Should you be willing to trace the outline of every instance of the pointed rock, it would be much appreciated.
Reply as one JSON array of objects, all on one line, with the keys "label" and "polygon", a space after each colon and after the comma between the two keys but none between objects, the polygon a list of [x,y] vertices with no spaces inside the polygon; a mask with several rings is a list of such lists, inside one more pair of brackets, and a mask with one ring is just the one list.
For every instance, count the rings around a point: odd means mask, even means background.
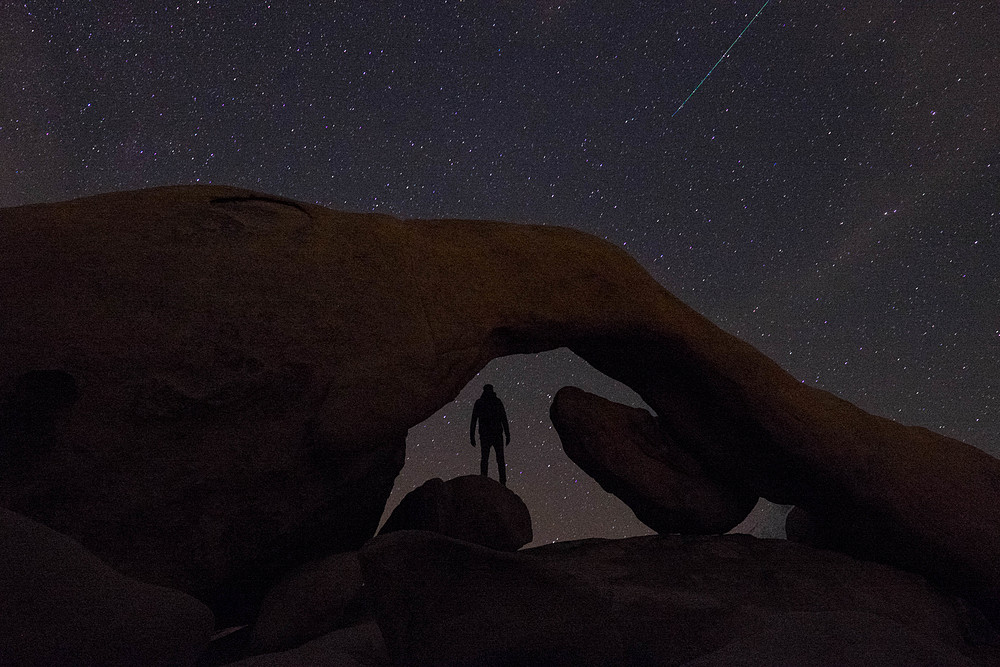
[{"label": "pointed rock", "polygon": [[759,499],[756,493],[721,484],[707,475],[695,458],[672,443],[660,429],[655,418],[645,410],[615,403],[573,387],[566,387],[557,392],[549,413],[567,455],[607,491],[616,495],[634,511],[638,519],[660,533],[710,534],[727,532],[744,520]]}]

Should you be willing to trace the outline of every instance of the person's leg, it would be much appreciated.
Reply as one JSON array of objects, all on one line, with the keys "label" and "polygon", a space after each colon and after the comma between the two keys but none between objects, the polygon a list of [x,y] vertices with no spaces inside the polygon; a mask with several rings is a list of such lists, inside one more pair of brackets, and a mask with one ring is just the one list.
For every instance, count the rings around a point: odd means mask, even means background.
[{"label": "person's leg", "polygon": [[495,448],[499,479],[500,483],[504,486],[506,486],[506,474],[504,454],[504,444],[496,444]]},{"label": "person's leg", "polygon": [[485,441],[481,441],[481,476],[488,476],[488,468],[490,447],[489,443]]}]

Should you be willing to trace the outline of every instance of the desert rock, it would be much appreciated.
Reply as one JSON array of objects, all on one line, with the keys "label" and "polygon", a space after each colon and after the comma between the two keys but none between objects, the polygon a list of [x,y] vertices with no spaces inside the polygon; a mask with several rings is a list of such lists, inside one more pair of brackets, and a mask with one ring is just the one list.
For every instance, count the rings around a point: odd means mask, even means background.
[{"label": "desert rock", "polygon": [[333,555],[320,561],[307,564],[271,589],[262,604],[252,632],[251,647],[255,652],[264,653],[288,650],[336,630],[358,622],[368,614],[368,607],[362,593],[363,583],[356,551]]},{"label": "desert rock", "polygon": [[374,538],[360,552],[362,569],[390,655],[398,665],[496,665],[519,664],[574,665],[646,664],[755,665],[806,664],[837,665],[984,665],[998,656],[989,647],[970,645],[964,637],[981,621],[951,597],[937,592],[917,575],[780,540],[761,540],[748,536],[655,536],[615,540],[586,540],[502,553],[427,532],[404,531]]},{"label": "desert rock", "polygon": [[10,398],[28,373],[55,373],[78,391],[36,420],[5,414],[4,446],[17,441],[17,464],[0,466],[0,503],[72,536],[123,573],[195,594],[224,618],[245,613],[276,579],[302,563],[358,547],[372,535],[404,458],[405,432],[448,402],[495,356],[569,347],[600,370],[634,388],[657,414],[660,429],[719,483],[754,491],[774,502],[799,505],[856,552],[917,571],[955,588],[1000,616],[1000,462],[963,443],[867,414],[849,403],[798,382],[754,348],[721,330],[668,293],[624,251],[585,233],[557,227],[478,221],[406,221],[378,215],[350,214],[234,188],[185,185],[0,210],[0,350],[0,406],[21,405]]},{"label": "desert rock", "polygon": [[720,483],[706,475],[701,465],[687,452],[672,444],[661,431],[655,418],[645,410],[615,403],[573,387],[565,387],[556,394],[549,414],[567,455],[606,490],[622,499],[646,525],[661,533],[713,534],[726,532],[740,523],[756,504],[758,497],[754,491]]},{"label": "desert rock", "polygon": [[422,530],[431,531],[498,550],[515,551],[532,540],[531,519],[526,505],[516,494],[492,479],[481,475],[466,475],[446,481],[437,478],[429,480],[421,486],[407,494],[393,511],[381,530],[381,534],[401,530]]},{"label": "desert rock", "polygon": [[122,576],[74,541],[24,517],[0,508],[0,663],[12,665],[193,665],[211,636],[215,620],[206,606],[182,592],[141,583]]}]

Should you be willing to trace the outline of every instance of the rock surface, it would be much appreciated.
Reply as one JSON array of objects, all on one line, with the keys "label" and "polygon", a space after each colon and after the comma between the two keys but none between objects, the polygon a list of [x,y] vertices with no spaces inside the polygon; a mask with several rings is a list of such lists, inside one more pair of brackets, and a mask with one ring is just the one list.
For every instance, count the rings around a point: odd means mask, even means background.
[{"label": "rock surface", "polygon": [[287,650],[336,630],[358,622],[370,612],[362,595],[363,581],[356,551],[334,555],[320,561],[307,564],[271,589],[263,602],[251,636],[251,647],[254,652],[267,653]]},{"label": "rock surface", "polygon": [[[816,517],[801,507],[795,506],[789,512],[785,518],[785,531],[787,539],[818,548],[840,551],[858,551],[858,543],[850,532],[834,529],[831,525]],[[870,544],[877,539],[869,538],[866,542]]]},{"label": "rock surface", "polygon": [[385,643],[378,625],[373,622],[368,622],[335,631],[291,650],[253,656],[230,664],[233,667],[386,667],[391,665]]},{"label": "rock surface", "polygon": [[679,317],[674,320],[675,331],[579,344],[573,349],[600,370],[632,387],[658,415],[660,427],[673,443],[691,453],[714,479],[753,490],[774,503],[799,505],[850,554],[887,563],[922,574],[973,599],[1000,622],[1000,504],[994,502],[1000,490],[1000,461],[968,445],[921,428],[909,427],[867,413],[835,396],[797,382],[764,356],[698,318]]},{"label": "rock surface", "polygon": [[432,531],[457,539],[504,551],[515,551],[532,541],[532,528],[530,515],[525,504],[516,494],[493,479],[480,475],[465,475],[446,481],[436,478],[429,480],[406,495],[391,514],[381,529],[380,534],[401,530],[417,530]]},{"label": "rock surface", "polygon": [[607,491],[616,495],[634,511],[638,519],[660,533],[710,534],[725,533],[745,519],[759,499],[753,490],[740,490],[735,485],[721,484],[707,475],[700,464],[688,453],[671,445],[661,432],[655,418],[645,410],[612,402],[574,387],[566,387],[557,392],[549,413],[567,455]]},{"label": "rock surface", "polygon": [[211,637],[215,620],[206,606],[181,592],[141,583],[122,576],[74,541],[24,517],[0,508],[0,664],[21,666],[80,665],[192,665]]},{"label": "rock surface", "polygon": [[225,622],[246,611],[283,572],[327,554],[358,548],[374,531],[404,457],[405,432],[449,402],[492,357],[568,346],[600,370],[634,388],[656,413],[669,445],[689,452],[712,479],[802,508],[856,553],[914,569],[963,592],[1000,617],[1000,462],[961,442],[882,419],[797,381],[755,349],[724,332],[665,291],[625,252],[594,237],[568,229],[474,221],[402,221],[384,216],[343,213],[230,187],[163,187],[0,211],[0,389],[6,411],[26,409],[12,397],[28,373],[55,372],[79,391],[35,419],[9,413],[0,418],[0,451],[17,442],[17,465],[0,465],[0,503],[69,534],[125,574],[187,591],[210,603]]},{"label": "rock surface", "polygon": [[360,552],[363,575],[374,599],[377,618],[394,663],[412,665],[498,665],[521,664],[572,665],[648,664],[749,665],[986,665],[999,656],[993,649],[969,645],[965,639],[981,621],[955,598],[936,592],[920,576],[779,540],[761,540],[745,535],[702,537],[655,536],[617,540],[590,540],[549,545],[507,554],[426,532],[400,532],[372,539]]}]

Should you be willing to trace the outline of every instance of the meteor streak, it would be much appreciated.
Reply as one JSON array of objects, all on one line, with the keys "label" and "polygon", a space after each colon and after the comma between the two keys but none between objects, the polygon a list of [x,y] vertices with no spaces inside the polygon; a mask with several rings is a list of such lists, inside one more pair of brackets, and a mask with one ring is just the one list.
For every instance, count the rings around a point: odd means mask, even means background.
[{"label": "meteor streak", "polygon": [[743,35],[761,13],[771,0],[767,0],[764,4],[743,30],[705,76],[671,116],[674,117],[685,105],[726,56],[736,43]]}]

